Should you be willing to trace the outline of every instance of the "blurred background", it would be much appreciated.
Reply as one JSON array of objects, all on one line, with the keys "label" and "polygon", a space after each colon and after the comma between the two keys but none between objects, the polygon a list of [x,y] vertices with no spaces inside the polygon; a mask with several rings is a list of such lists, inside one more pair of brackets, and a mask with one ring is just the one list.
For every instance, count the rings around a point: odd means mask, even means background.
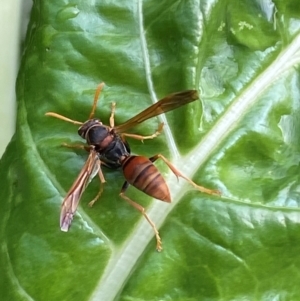
[{"label": "blurred background", "polygon": [[1,43],[0,52],[0,126],[1,130],[0,141],[0,157],[1,157],[15,130],[16,105],[15,88],[15,84],[22,51],[22,43],[25,37],[29,17],[32,4],[32,0],[1,0],[0,11],[0,39]]}]

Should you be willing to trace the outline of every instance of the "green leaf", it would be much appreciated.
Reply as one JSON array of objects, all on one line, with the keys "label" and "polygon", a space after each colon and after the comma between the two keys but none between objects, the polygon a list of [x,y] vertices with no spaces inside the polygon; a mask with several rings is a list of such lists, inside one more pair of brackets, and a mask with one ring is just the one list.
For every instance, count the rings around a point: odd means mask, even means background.
[{"label": "green leaf", "polygon": [[[299,194],[300,129],[299,113],[300,14],[296,0],[260,1],[121,1],[38,1],[34,4],[17,85],[18,105],[17,131],[0,163],[1,231],[1,273],[0,284],[1,300],[165,300],[300,300],[300,255]],[[184,174],[203,186],[222,191],[222,197],[205,195],[195,190],[182,179],[177,180],[161,161],[157,165],[168,182],[173,199],[171,204],[156,201],[131,187],[126,194],[143,206],[160,229],[164,250],[157,254],[152,229],[142,216],[118,196],[125,178],[119,170],[104,170],[106,183],[100,200],[90,209],[87,204],[97,193],[99,184],[96,178],[85,191],[69,232],[61,232],[59,226],[60,204],[86,160],[87,152],[61,147],[62,143],[82,143],[75,125],[45,116],[45,112],[52,111],[82,122],[88,118],[96,87],[101,81],[106,83],[95,115],[108,124],[111,102],[117,102],[116,124],[120,124],[169,93],[194,88],[200,90],[201,100],[157,118],[153,118],[132,131],[144,135],[153,133],[161,121],[166,123],[164,133],[154,140],[129,141],[133,153],[149,157],[161,153],[172,161]]]}]

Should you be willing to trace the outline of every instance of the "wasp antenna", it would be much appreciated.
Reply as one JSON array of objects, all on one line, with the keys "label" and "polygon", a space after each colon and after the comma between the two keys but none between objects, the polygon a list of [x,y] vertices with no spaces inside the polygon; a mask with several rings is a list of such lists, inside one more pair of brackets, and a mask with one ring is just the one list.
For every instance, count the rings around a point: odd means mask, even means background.
[{"label": "wasp antenna", "polygon": [[94,100],[91,112],[89,116],[89,119],[92,119],[94,115],[96,108],[99,97],[102,90],[104,86],[104,82],[103,82],[98,85],[95,93]]},{"label": "wasp antenna", "polygon": [[48,112],[44,114],[47,116],[51,116],[65,121],[72,123],[76,125],[81,125],[84,123],[77,121],[73,120],[59,114],[52,112]]}]

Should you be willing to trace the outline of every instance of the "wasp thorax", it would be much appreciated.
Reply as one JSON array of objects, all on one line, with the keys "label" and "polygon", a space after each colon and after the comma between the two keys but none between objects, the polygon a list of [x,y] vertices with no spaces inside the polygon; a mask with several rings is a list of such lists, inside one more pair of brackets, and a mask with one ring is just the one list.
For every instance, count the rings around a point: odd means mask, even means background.
[{"label": "wasp thorax", "polygon": [[96,125],[102,125],[102,122],[98,119],[89,119],[91,120],[87,120],[78,130],[78,134],[83,138],[86,139],[86,135],[90,128]]}]

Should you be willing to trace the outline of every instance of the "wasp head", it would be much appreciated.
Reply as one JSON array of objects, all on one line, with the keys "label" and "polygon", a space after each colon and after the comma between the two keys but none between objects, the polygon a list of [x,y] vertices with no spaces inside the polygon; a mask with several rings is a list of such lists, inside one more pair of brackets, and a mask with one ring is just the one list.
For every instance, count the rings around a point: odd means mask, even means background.
[{"label": "wasp head", "polygon": [[82,138],[87,139],[87,134],[90,129],[95,126],[102,125],[102,122],[98,119],[90,119],[83,123],[83,125],[78,129],[78,133]]}]

